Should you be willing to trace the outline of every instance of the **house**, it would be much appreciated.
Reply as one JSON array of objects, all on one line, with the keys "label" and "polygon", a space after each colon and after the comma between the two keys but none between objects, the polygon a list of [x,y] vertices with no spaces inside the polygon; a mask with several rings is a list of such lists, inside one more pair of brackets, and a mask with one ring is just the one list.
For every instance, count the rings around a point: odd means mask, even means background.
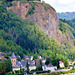
[{"label": "house", "polygon": [[26,64],[27,66],[27,60],[21,60],[22,69],[23,67],[26,71],[27,69]]},{"label": "house", "polygon": [[37,57],[40,59],[42,59],[42,57],[40,56]]},{"label": "house", "polygon": [[42,59],[42,61],[41,59],[42,63],[44,63],[45,65],[46,59]]},{"label": "house", "polygon": [[73,65],[73,62],[72,61],[68,61],[69,63],[69,65]]},{"label": "house", "polygon": [[44,65],[46,64],[42,63],[42,67],[43,71],[46,71],[51,70],[49,71],[54,72],[57,68],[57,66],[53,66],[51,62],[49,65]]},{"label": "house", "polygon": [[14,53],[15,52],[13,52],[11,57],[10,57],[12,64],[13,67],[16,66],[16,57]]},{"label": "house", "polygon": [[27,56],[25,56],[25,60],[29,60],[29,57]]},{"label": "house", "polygon": [[13,67],[13,71],[20,70],[20,68],[22,68],[21,62],[20,61],[16,61],[16,65]]},{"label": "house", "polygon": [[36,68],[35,61],[28,61],[29,67],[30,72],[31,70],[35,70]]},{"label": "house", "polygon": [[29,67],[29,69],[30,71],[36,69],[35,63],[34,59],[33,61],[29,60],[22,60],[21,62],[21,66],[23,67],[20,68],[25,68],[23,69],[27,70],[27,61],[28,61]]},{"label": "house", "polygon": [[20,70],[20,66],[19,65],[15,65],[13,68],[13,72],[14,71]]},{"label": "house", "polygon": [[64,63],[61,61],[59,61],[59,67],[62,68],[64,67]]},{"label": "house", "polygon": [[32,62],[33,59],[33,56],[29,56],[29,58]]}]

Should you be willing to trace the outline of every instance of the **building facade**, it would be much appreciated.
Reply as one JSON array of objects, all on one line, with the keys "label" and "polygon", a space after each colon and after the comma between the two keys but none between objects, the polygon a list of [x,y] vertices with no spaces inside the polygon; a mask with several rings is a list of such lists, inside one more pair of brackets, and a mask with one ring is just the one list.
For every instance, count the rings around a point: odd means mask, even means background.
[{"label": "building facade", "polygon": [[16,64],[16,57],[14,53],[12,53],[12,55],[10,59],[11,59],[12,64],[13,68]]}]

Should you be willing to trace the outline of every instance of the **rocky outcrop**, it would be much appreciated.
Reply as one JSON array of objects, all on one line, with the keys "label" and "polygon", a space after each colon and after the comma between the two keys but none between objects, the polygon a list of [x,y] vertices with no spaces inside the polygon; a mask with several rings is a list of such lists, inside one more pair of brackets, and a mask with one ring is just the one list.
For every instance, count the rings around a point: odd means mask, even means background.
[{"label": "rocky outcrop", "polygon": [[31,8],[32,7],[30,3],[23,3],[17,2],[16,4],[18,5],[15,5],[9,8],[6,9],[10,10],[9,9],[13,10],[16,14],[24,19],[29,19],[27,20],[32,21],[36,23],[40,28],[41,29],[45,32],[43,33],[46,33],[50,38],[54,38],[58,43],[61,43],[61,40],[64,40],[69,41],[73,46],[73,42],[70,38],[68,34],[64,35],[63,35],[61,31],[58,30],[59,19],[57,15],[57,12],[51,8],[50,8],[46,10],[45,9],[43,4],[39,2],[36,3],[35,7],[34,14],[33,14],[26,16],[27,13],[30,7]]}]

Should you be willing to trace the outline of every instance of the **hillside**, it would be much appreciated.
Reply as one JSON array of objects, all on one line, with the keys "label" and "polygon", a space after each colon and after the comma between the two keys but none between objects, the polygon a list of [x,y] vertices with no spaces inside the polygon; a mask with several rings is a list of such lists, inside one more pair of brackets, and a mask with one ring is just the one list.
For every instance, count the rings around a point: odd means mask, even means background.
[{"label": "hillside", "polygon": [[63,12],[61,13],[57,13],[59,18],[63,19],[70,20],[75,18],[75,12]]},{"label": "hillside", "polygon": [[[67,24],[68,24],[68,25],[71,29],[70,30],[72,33],[75,39],[75,30],[74,32],[75,28],[75,19],[70,20],[66,20],[60,19],[61,21]],[[65,28],[66,28],[66,27],[65,26]]]},{"label": "hillside", "polygon": [[[74,51],[74,47],[70,45],[73,45],[73,41],[72,40],[69,36],[70,35],[69,33],[65,34],[60,30],[58,29],[59,27],[59,21],[56,11],[51,6],[44,4],[46,3],[35,2],[37,3],[32,2],[28,3],[30,2],[22,2],[20,5],[20,3],[15,1],[15,2],[13,5],[10,1],[10,3],[6,2],[1,2],[0,5],[0,31],[2,34],[0,36],[0,51],[4,52],[7,56],[7,54],[11,55],[12,54],[10,53],[14,51],[16,54],[17,55],[19,54],[22,58],[26,55],[33,55],[33,53],[36,57],[36,55],[40,55],[44,57],[44,58],[51,57],[52,60],[57,59],[61,59],[62,61],[62,57],[64,59],[68,59],[68,58],[72,60],[74,60],[75,58]],[[34,7],[30,9],[27,7],[32,7],[30,6]],[[40,9],[40,10],[37,9],[41,8]],[[15,6],[15,10],[14,8]],[[26,11],[27,9],[27,13]],[[41,14],[42,13],[44,14]]]},{"label": "hillside", "polygon": [[[57,43],[58,42],[60,45],[62,41],[63,40],[70,41],[68,42],[72,45],[73,45],[73,41],[70,39],[69,34],[67,34],[63,35],[61,31],[58,30],[59,19],[57,15],[57,13],[54,8],[47,4],[43,2],[44,3],[38,2],[23,2],[17,1],[19,2],[15,2],[15,5],[11,7],[7,8],[7,10],[11,10],[10,9],[14,11],[16,14],[24,19],[26,19],[30,21],[32,21],[37,24],[39,28],[43,30],[44,32],[45,33],[51,38],[55,39]],[[58,32],[60,35],[60,36],[57,34]],[[14,5],[14,2],[13,3]]]},{"label": "hillside", "polygon": [[[74,46],[75,44],[75,19],[69,20],[67,20],[59,19],[64,23],[60,25],[62,26],[58,25],[60,26],[59,29],[63,32],[69,32],[70,36],[70,37],[74,42]],[[65,25],[64,26],[64,24],[65,24]]]}]

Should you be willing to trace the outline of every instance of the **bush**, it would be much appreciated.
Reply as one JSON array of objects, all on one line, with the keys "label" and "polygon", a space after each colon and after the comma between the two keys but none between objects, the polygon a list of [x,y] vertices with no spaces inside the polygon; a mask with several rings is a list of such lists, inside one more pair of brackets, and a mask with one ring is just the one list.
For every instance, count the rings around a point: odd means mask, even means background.
[{"label": "bush", "polygon": [[55,9],[51,6],[50,5],[45,3],[44,1],[42,4],[44,7],[44,8],[46,11],[51,8],[52,9],[55,11]]},{"label": "bush", "polygon": [[29,74],[33,74],[32,70],[30,73],[29,71]]},{"label": "bush", "polygon": [[46,71],[36,71],[37,74],[44,73],[50,73],[50,70]]},{"label": "bush", "polygon": [[27,16],[33,14],[34,12],[32,8],[29,8],[28,13],[27,11]]},{"label": "bush", "polygon": [[26,5],[26,9],[28,6],[29,5]]},{"label": "bush", "polygon": [[[35,9],[35,3],[33,2],[29,2],[30,5],[31,3],[32,8],[29,8],[28,13],[27,11],[27,16],[33,14]],[[26,8],[28,7],[27,5]]]}]

